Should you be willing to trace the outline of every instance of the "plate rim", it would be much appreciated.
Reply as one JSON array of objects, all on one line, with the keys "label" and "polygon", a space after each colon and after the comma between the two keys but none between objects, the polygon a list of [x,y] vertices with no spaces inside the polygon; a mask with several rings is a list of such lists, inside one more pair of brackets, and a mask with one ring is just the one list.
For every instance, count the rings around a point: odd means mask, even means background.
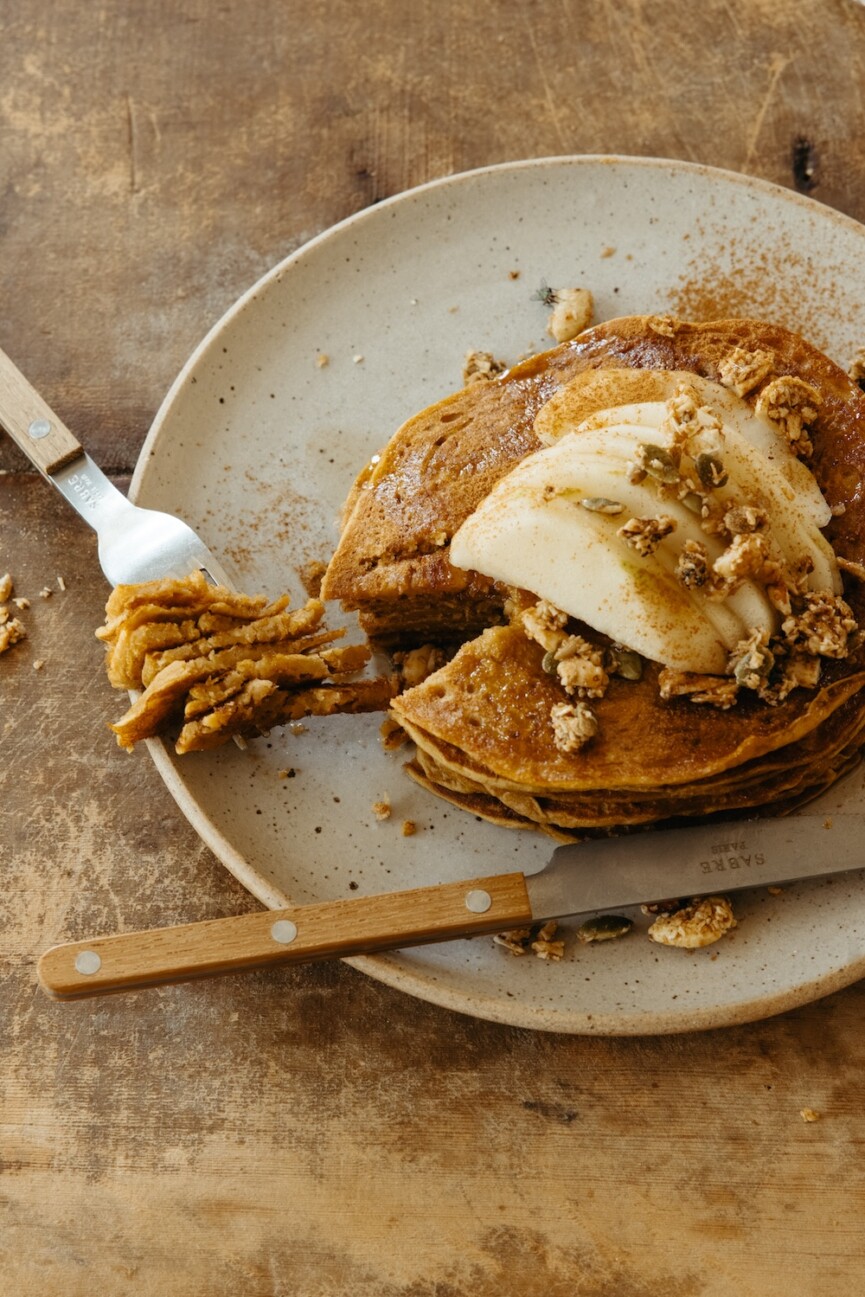
[{"label": "plate rim", "polygon": [[[387,955],[355,956],[341,961],[390,987],[456,1013],[511,1027],[572,1035],[632,1036],[674,1034],[723,1028],[762,1020],[811,1003],[855,983],[865,975],[865,954],[841,967],[798,982],[793,986],[730,1005],[647,1012],[588,1013],[507,1002],[482,991],[459,992],[439,983],[435,975],[399,966]],[[157,410],[141,448],[130,483],[129,498],[136,501],[175,406],[193,374],[218,339],[290,266],[317,246],[369,220],[376,220],[390,208],[442,188],[455,188],[496,174],[532,170],[623,165],[648,170],[697,175],[757,192],[811,212],[865,237],[865,225],[814,198],[764,178],[688,160],[627,154],[589,153],[554,155],[501,162],[436,177],[356,211],[303,242],[256,279],[206,331],[175,377]],[[182,779],[165,745],[160,740],[147,740],[149,755],[179,809],[208,848],[249,893],[272,910],[291,903],[288,897],[259,874],[207,816]]]}]

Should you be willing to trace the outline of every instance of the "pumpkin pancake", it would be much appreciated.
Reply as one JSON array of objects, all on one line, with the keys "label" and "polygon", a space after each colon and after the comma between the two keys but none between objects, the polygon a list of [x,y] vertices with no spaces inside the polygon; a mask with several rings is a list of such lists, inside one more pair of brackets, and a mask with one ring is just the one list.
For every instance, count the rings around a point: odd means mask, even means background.
[{"label": "pumpkin pancake", "polygon": [[[647,316],[610,321],[485,383],[454,395],[409,420],[358,479],[345,509],[343,535],[321,592],[357,610],[369,635],[391,646],[411,647],[425,641],[461,646],[447,664],[393,700],[393,713],[419,748],[408,772],[425,787],[480,816],[513,826],[533,825],[564,836],[763,807],[783,812],[823,791],[855,761],[865,729],[865,657],[857,631],[841,651],[827,650],[807,687],[757,691],[728,680],[736,704],[714,706],[667,694],[662,661],[643,661],[640,679],[611,675],[600,696],[565,687],[542,644],[531,638],[520,615],[535,596],[450,562],[451,539],[501,485],[565,431],[590,427],[604,435],[604,410],[673,398],[688,375],[733,389],[747,405],[780,421],[796,450],[784,467],[794,495],[806,459],[828,507],[821,522],[843,573],[843,605],[852,622],[865,627],[865,430],[865,395],[841,369],[802,338],[780,326],[741,319],[699,324]],[[587,695],[596,732],[567,749],[553,722],[554,711]],[[610,640],[572,617],[566,630],[599,660]],[[790,384],[808,394],[807,422],[777,405]],[[797,652],[792,632],[780,655]],[[614,501],[582,501],[603,511]],[[753,371],[736,387],[742,364]]]},{"label": "pumpkin pancake", "polygon": [[[859,483],[865,479],[865,395],[843,370],[798,335],[777,325],[741,319],[699,324],[673,321],[667,334],[652,328],[653,317],[622,317],[586,331],[574,340],[533,357],[489,382],[475,384],[422,411],[402,425],[378,457],[361,471],[347,502],[341,539],[323,580],[321,596],[360,611],[362,625],[375,640],[413,644],[425,639],[464,640],[472,629],[483,629],[504,603],[504,592],[487,578],[454,567],[448,562],[451,537],[503,476],[542,445],[533,423],[542,406],[577,375],[609,368],[692,372],[717,383],[724,360],[735,350],[771,353],[777,375],[793,375],[816,387],[824,398],[814,423],[813,471],[830,506],[847,505],[847,513],[833,519],[826,534],[839,555],[865,564],[865,502],[858,497]],[[865,610],[865,594],[854,590],[860,609]]]}]

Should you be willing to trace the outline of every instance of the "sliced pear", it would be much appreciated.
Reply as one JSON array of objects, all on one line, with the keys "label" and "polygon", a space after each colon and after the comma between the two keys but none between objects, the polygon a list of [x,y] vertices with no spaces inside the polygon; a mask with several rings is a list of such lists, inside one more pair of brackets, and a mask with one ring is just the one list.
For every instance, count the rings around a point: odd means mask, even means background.
[{"label": "sliced pear", "polygon": [[[730,479],[726,487],[717,489],[717,497],[723,501],[749,503],[764,509],[769,517],[771,535],[789,564],[795,565],[807,555],[815,567],[807,582],[808,588],[841,591],[841,580],[834,554],[814,520],[814,509],[806,506],[779,468],[778,458],[770,458],[752,441],[741,434],[738,428],[724,423],[722,458]],[[616,468],[635,457],[639,443],[647,441],[646,428],[652,428],[655,443],[669,445],[669,439],[653,421],[665,407],[648,402],[643,407],[627,406],[615,411],[599,412],[574,438],[560,439],[556,446],[570,445],[586,454],[607,456],[620,461]],[[822,505],[827,508],[812,476],[805,470]],[[796,459],[788,449],[784,450],[787,460]],[[636,422],[640,416],[647,420],[643,425]],[[718,387],[725,396],[733,395]]]},{"label": "sliced pear", "polygon": [[505,479],[459,529],[451,542],[451,560],[456,566],[477,570],[495,579],[525,588],[644,656],[681,670],[723,674],[729,651],[695,599],[658,564],[642,561],[616,534],[616,519],[583,510],[562,499],[546,499],[536,487],[519,488]]},{"label": "sliced pear", "polygon": [[[678,500],[660,501],[651,485],[630,483],[625,472],[625,458],[604,453],[600,447],[609,445],[604,439],[596,444],[588,433],[585,438],[567,439],[527,459],[512,475],[514,482],[541,487],[555,481],[557,494],[564,494],[578,507],[581,498],[607,498],[623,504],[626,508],[617,519],[618,527],[630,517],[647,517],[665,513],[676,521],[676,530],[659,543],[653,557],[673,579],[679,554],[686,539],[704,544],[710,561],[717,559],[725,547],[702,531],[698,517]],[[777,630],[779,618],[762,588],[749,580],[722,604],[709,599],[699,591],[692,592],[708,618],[713,621],[721,638],[730,649],[755,627],[772,634]],[[626,456],[633,458],[636,442],[622,438],[621,444]],[[643,565],[650,560],[636,556]]]},{"label": "sliced pear", "polygon": [[805,556],[810,557],[815,566],[807,582],[808,588],[841,591],[840,575],[832,549],[812,520],[801,508],[798,500],[789,496],[785,481],[772,462],[736,431],[729,427],[725,429],[724,465],[730,475],[730,484],[719,492],[722,499],[727,498],[732,502],[737,495],[764,509],[769,520],[769,530],[788,562],[794,565]]},{"label": "sliced pear", "polygon": [[693,390],[697,403],[713,408],[725,424],[730,424],[745,438],[766,455],[787,482],[799,505],[818,527],[825,527],[831,519],[831,512],[812,473],[791,451],[785,437],[767,417],[757,414],[749,403],[724,386],[689,371],[639,370],[611,367],[578,375],[554,395],[536,415],[534,429],[540,440],[549,446],[568,433],[624,422],[647,427],[656,412],[660,414],[659,424],[666,415],[665,403],[684,385]]}]

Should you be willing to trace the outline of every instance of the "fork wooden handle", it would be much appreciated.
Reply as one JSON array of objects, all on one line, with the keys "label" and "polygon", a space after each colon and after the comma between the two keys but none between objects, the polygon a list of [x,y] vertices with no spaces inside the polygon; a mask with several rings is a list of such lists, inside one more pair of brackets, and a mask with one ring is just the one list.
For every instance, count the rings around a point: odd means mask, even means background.
[{"label": "fork wooden handle", "polygon": [[83,447],[7,356],[0,349],[0,423],[38,470],[49,476],[83,453]]},{"label": "fork wooden handle", "polygon": [[37,972],[41,987],[54,998],[67,1000],[218,975],[249,968],[341,957],[494,932],[532,923],[532,912],[522,872],[396,893],[348,899],[193,923],[189,925],[116,935],[52,947],[40,959]]}]

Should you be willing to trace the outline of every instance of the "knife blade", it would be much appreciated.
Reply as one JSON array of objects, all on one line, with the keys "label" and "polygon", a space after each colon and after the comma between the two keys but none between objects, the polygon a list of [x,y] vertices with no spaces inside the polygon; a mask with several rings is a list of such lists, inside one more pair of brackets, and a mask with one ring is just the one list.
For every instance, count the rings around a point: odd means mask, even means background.
[{"label": "knife blade", "polygon": [[371,953],[530,926],[550,920],[607,912],[673,897],[725,894],[753,887],[788,883],[860,869],[864,867],[865,814],[803,815],[774,820],[757,819],[637,833],[558,847],[542,870],[530,875],[515,872],[393,893],[343,899],[157,929],[111,935],[52,947],[39,960],[37,970],[40,987],[54,999],[69,1000],[223,974],[244,969]]}]

